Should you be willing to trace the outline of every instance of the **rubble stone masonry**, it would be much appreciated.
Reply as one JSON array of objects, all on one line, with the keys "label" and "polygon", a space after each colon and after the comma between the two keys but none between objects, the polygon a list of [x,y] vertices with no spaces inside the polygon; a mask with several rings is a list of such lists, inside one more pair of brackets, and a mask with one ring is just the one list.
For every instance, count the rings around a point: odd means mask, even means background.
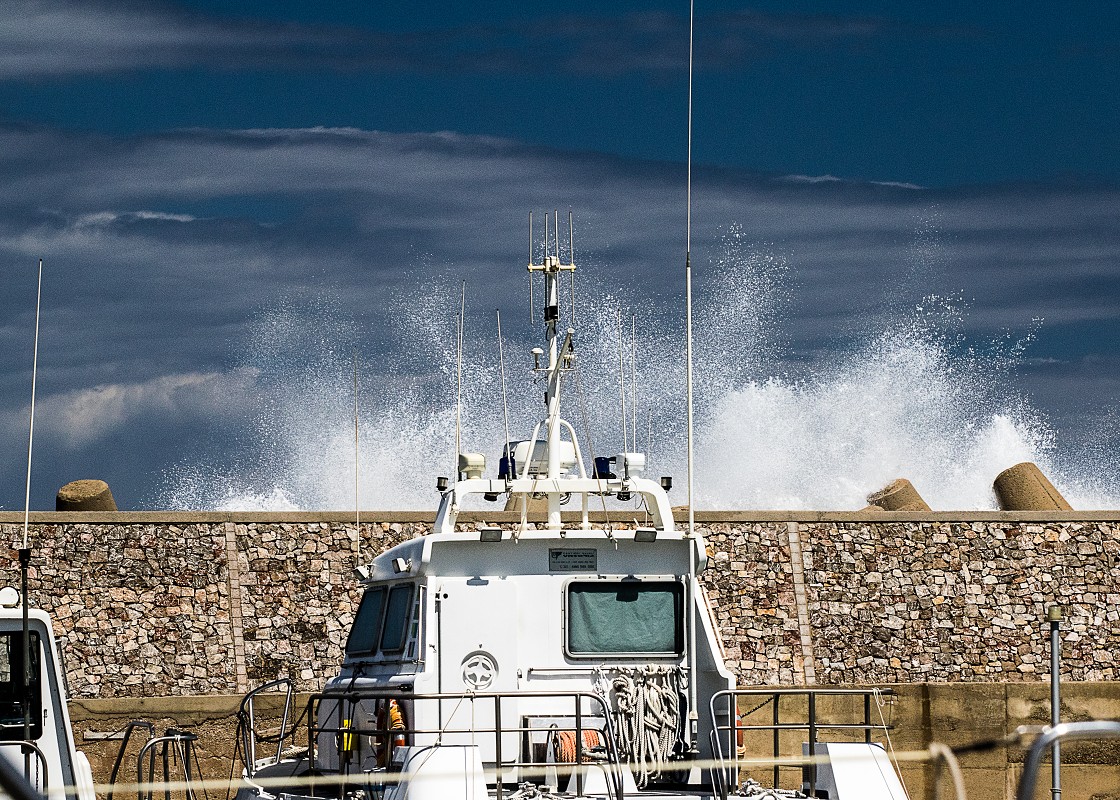
[{"label": "rubble stone masonry", "polygon": [[[1049,678],[1049,637],[1044,608],[1054,602],[1064,605],[1063,679],[1077,681],[1116,681],[1120,671],[1120,512],[823,513],[698,513],[696,521],[708,544],[708,567],[702,577],[730,665],[744,685],[1038,682]],[[388,546],[430,530],[430,514],[375,512],[358,529],[344,514],[112,513],[39,513],[32,515],[31,601],[53,614],[73,698],[233,695],[284,673],[296,677],[302,690],[314,690],[337,666],[359,596],[352,569]],[[0,556],[0,582],[17,587],[20,578],[14,549]],[[20,540],[22,515],[1,513],[0,524],[6,543]],[[498,511],[486,519],[512,526],[515,517]],[[473,531],[476,521],[465,515],[462,526]]]}]

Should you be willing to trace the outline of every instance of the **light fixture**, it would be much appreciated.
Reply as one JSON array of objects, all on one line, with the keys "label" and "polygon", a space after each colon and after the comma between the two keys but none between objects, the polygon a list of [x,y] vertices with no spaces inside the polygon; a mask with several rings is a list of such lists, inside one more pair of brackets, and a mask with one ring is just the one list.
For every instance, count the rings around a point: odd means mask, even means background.
[{"label": "light fixture", "polygon": [[468,479],[477,479],[482,477],[485,471],[486,464],[485,455],[480,453],[460,453],[458,456],[458,471],[461,477]]},{"label": "light fixture", "polygon": [[411,570],[412,563],[411,559],[407,559],[402,557],[392,559],[392,564],[396,573],[405,573]]},{"label": "light fixture", "polygon": [[673,483],[673,479],[672,476],[662,476],[660,480],[661,486],[663,490],[667,492],[671,491]]},{"label": "light fixture", "polygon": [[448,485],[448,478],[444,476],[437,477],[437,482],[436,486],[438,491],[441,493],[446,492]]},{"label": "light fixture", "polygon": [[483,524],[479,526],[479,540],[482,542],[501,542],[503,533],[500,527]]},{"label": "light fixture", "polygon": [[1047,607],[1046,614],[1046,618],[1048,622],[1055,623],[1063,621],[1064,618],[1063,613],[1063,607],[1060,605],[1052,605]]},{"label": "light fixture", "polygon": [[657,536],[657,530],[653,528],[640,527],[635,529],[634,540],[636,542],[647,543],[655,541]]},{"label": "light fixture", "polygon": [[360,565],[353,568],[353,573],[354,577],[360,580],[365,581],[369,580],[371,574],[368,566]]}]

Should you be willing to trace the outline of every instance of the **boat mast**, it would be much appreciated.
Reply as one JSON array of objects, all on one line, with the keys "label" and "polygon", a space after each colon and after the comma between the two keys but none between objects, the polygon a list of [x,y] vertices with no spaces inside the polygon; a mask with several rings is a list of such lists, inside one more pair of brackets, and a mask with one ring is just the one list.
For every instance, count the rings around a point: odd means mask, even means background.
[{"label": "boat mast", "polygon": [[[574,272],[575,266],[571,259],[568,264],[562,264],[559,255],[559,242],[558,229],[555,233],[555,253],[548,254],[548,217],[546,213],[545,253],[541,264],[534,264],[531,259],[528,269],[530,273],[540,272],[544,276],[545,286],[544,322],[546,327],[547,351],[547,385],[545,399],[547,409],[546,444],[548,458],[547,477],[550,482],[558,480],[562,477],[560,462],[560,403],[562,364],[558,325],[559,317],[559,277],[561,272]],[[555,490],[547,492],[548,506],[548,529],[561,529],[560,507],[561,493]],[[570,345],[565,340],[564,349]],[[574,332],[568,330],[568,338]]]}]

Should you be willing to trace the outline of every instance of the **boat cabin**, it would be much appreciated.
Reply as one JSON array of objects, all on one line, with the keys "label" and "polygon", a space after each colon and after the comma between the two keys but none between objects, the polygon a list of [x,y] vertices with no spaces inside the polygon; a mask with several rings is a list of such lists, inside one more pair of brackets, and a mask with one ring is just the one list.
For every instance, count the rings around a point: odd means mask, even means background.
[{"label": "boat cabin", "polygon": [[[93,781],[89,763],[85,755],[76,749],[68,713],[63,671],[49,616],[41,609],[31,608],[26,611],[26,650],[24,627],[24,614],[19,593],[13,587],[0,588],[0,756],[21,771],[32,787],[52,800],[94,800]],[[30,669],[25,691],[24,664],[29,662]]]},{"label": "boat cabin", "polygon": [[[477,743],[483,766],[500,770],[506,783],[534,777],[530,767],[565,757],[562,739],[570,738],[578,715],[589,751],[611,736],[639,767],[638,783],[681,782],[681,774],[651,766],[655,762],[711,758],[710,711],[696,700],[733,687],[696,573],[703,568],[704,554],[697,541],[673,530],[670,516],[668,530],[640,529],[507,530],[485,527],[477,531],[434,534],[395,546],[375,559],[348,639],[343,669],[327,686],[319,711],[318,757],[324,769],[338,769],[343,758],[353,758],[356,769],[373,770],[385,761],[385,749],[352,741],[340,750],[341,737],[327,732],[334,727],[375,728],[382,722],[414,732],[399,739],[412,745]],[[356,699],[352,704],[331,696],[348,693]]]}]

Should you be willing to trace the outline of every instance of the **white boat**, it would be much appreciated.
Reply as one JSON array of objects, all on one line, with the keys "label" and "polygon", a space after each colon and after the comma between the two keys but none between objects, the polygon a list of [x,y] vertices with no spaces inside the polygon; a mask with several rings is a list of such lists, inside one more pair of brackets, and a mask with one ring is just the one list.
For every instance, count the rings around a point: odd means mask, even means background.
[{"label": "white boat", "polygon": [[[274,754],[258,759],[256,694],[245,698],[242,744],[247,766],[244,793],[261,797],[328,796],[406,800],[524,797],[724,796],[738,788],[736,707],[739,700],[698,575],[706,568],[705,542],[700,533],[677,527],[668,497],[669,479],[646,478],[644,454],[622,451],[590,468],[573,426],[561,416],[561,399],[567,375],[577,368],[574,329],[560,330],[560,282],[576,265],[561,262],[559,246],[528,270],[543,281],[546,348],[533,350],[534,370],[545,385],[545,414],[526,441],[506,443],[497,476],[488,476],[483,455],[462,453],[455,481],[440,480],[441,500],[431,533],[391,548],[357,570],[365,585],[340,670],[309,703],[306,732],[293,733],[285,717]],[[861,792],[838,792],[832,770],[806,769],[804,791],[832,790],[831,798],[904,798],[897,776],[879,746],[862,741],[877,726],[866,720],[854,745],[868,758],[851,760]],[[460,511],[474,495],[520,509],[520,521],[511,526],[459,524]],[[639,519],[623,526],[606,514],[608,501],[640,499]],[[820,755],[822,726],[801,726]],[[300,755],[282,753],[289,738],[304,745]],[[543,525],[529,520],[534,505],[544,514]],[[771,692],[776,707],[784,691]]]},{"label": "white boat", "polygon": [[29,608],[25,614],[30,666],[26,692],[24,682],[24,612],[19,591],[13,588],[0,589],[0,756],[12,769],[7,772],[24,777],[30,789],[53,800],[94,800],[93,779],[89,761],[76,747],[68,713],[63,670],[49,615],[41,609]]}]

